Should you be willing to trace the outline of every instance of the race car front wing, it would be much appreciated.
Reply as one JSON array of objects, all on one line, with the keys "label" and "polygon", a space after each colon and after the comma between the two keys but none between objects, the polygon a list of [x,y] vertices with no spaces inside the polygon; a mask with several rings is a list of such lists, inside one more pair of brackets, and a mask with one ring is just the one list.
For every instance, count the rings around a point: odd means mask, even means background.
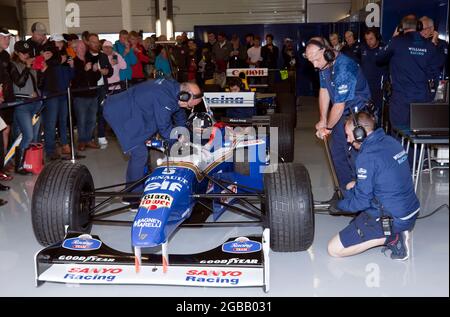
[{"label": "race car front wing", "polygon": [[233,237],[215,248],[201,253],[193,254],[176,254],[170,255],[170,265],[165,273],[163,269],[161,254],[142,254],[139,271],[135,270],[135,255],[112,249],[100,240],[98,236],[92,236],[77,232],[69,232],[63,241],[43,249],[35,255],[36,279],[36,285],[40,286],[44,282],[53,282],[79,284],[135,284],[216,287],[249,287],[262,286],[267,293],[269,289],[269,229],[264,229],[262,236]]}]

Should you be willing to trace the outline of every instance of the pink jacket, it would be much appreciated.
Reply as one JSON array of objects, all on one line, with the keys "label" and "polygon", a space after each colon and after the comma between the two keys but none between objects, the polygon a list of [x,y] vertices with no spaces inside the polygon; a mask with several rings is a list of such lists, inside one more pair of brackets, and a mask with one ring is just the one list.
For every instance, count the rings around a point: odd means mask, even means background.
[{"label": "pink jacket", "polygon": [[[120,76],[119,74],[120,70],[126,69],[127,68],[127,64],[126,62],[121,55],[116,52],[113,52],[113,54],[109,56],[108,55],[109,61],[113,69],[113,75],[107,79],[108,83],[109,84],[116,83],[120,82]],[[111,86],[110,85],[109,90],[113,90],[120,89],[120,85],[116,86]],[[113,56],[117,56],[117,64],[113,66],[112,59],[113,61]]]}]

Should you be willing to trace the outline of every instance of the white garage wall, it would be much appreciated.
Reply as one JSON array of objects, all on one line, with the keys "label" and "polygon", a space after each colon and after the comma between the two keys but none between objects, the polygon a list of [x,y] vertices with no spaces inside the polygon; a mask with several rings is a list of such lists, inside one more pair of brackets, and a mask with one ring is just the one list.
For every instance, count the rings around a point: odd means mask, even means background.
[{"label": "white garage wall", "polygon": [[[195,25],[245,24],[264,23],[304,23],[305,0],[227,0],[223,1],[211,0],[173,0],[173,7],[175,31],[192,31]],[[82,0],[74,1],[66,0],[67,3],[74,2],[80,5],[81,13],[80,28],[69,29],[69,32],[80,33],[85,30],[100,33],[115,33],[122,29],[121,0]],[[308,0],[307,6],[308,22],[334,22],[344,18],[352,7],[352,0]],[[155,15],[154,0],[131,0],[132,16],[132,26],[136,31],[141,29],[145,32],[155,32]],[[29,34],[32,23],[38,21],[42,22],[48,26],[48,8],[46,0],[23,0],[24,8],[25,28]]]},{"label": "white garage wall", "polygon": [[[122,21],[121,0],[89,0],[69,1],[65,3],[77,3],[80,7],[80,28],[69,28],[68,32],[75,33],[80,33],[86,30],[98,33],[118,33],[122,28]],[[154,1],[150,0],[131,0],[132,27],[137,31],[141,29],[145,32],[154,32],[155,16]],[[34,22],[39,21],[49,27],[47,0],[23,0],[24,8],[25,28],[28,34],[31,32],[31,26]]]},{"label": "white garage wall", "polygon": [[195,25],[212,25],[235,24],[281,23],[299,23],[304,22],[304,0],[226,0],[222,1],[212,0],[173,0],[174,27],[176,31],[188,31],[193,30]]},{"label": "white garage wall", "polygon": [[307,9],[307,18],[308,22],[336,22],[346,17],[351,9],[352,5],[352,0],[308,0]]}]

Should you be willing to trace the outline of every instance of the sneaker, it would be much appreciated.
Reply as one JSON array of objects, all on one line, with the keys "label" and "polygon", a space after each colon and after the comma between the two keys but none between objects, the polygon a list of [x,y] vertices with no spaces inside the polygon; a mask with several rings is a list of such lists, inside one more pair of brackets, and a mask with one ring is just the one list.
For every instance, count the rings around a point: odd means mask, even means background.
[{"label": "sneaker", "polygon": [[64,144],[61,148],[61,154],[71,154],[71,148],[69,144]]},{"label": "sneaker", "polygon": [[13,178],[14,177],[4,172],[0,171],[0,181],[11,181]]},{"label": "sneaker", "polygon": [[90,141],[86,143],[85,146],[87,148],[96,149],[100,149],[100,146],[96,143],[94,141]]},{"label": "sneaker", "polygon": [[385,246],[382,250],[384,254],[388,249],[391,250],[391,256],[390,254],[391,259],[401,261],[407,260],[409,257],[409,231],[403,231],[403,232],[391,235],[387,238]]},{"label": "sneaker", "polygon": [[98,143],[100,146],[107,145],[108,143],[107,139],[104,137],[99,137],[98,139]]},{"label": "sneaker", "polygon": [[79,142],[77,147],[78,151],[84,151],[86,150],[86,146],[84,142]]}]

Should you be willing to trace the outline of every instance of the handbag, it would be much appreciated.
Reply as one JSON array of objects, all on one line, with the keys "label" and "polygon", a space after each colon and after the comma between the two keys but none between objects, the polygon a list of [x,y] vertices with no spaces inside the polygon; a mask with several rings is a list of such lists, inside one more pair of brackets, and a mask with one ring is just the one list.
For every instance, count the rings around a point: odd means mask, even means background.
[{"label": "handbag", "polygon": [[29,148],[26,150],[24,164],[24,169],[27,171],[32,173],[36,175],[40,173],[42,170],[44,166],[44,148],[42,143],[33,143],[35,144],[30,144]]}]

